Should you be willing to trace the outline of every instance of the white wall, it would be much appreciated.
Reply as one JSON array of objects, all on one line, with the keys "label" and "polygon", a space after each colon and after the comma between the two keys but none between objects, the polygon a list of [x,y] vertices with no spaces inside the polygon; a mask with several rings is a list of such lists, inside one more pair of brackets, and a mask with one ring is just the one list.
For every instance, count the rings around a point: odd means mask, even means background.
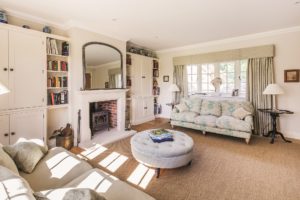
[{"label": "white wall", "polygon": [[[281,131],[288,137],[300,139],[300,83],[284,83],[284,69],[300,69],[300,27],[295,28],[272,32],[242,37],[196,45],[158,52],[158,55],[160,63],[160,76],[158,80],[161,88],[161,93],[159,100],[163,107],[161,117],[170,118],[170,108],[165,104],[171,102],[172,97],[170,92],[168,90],[169,85],[173,82],[173,57],[195,54],[212,52],[240,48],[271,44],[275,44],[275,81],[282,86],[285,92],[285,94],[278,97],[278,109],[287,109],[296,113],[292,115],[281,115],[280,122]],[[164,75],[170,75],[170,82],[166,83],[161,80]]]},{"label": "white wall", "polygon": [[[77,114],[78,110],[75,110],[75,106],[76,102],[75,96],[76,92],[80,91],[81,88],[83,88],[83,74],[82,51],[82,46],[88,42],[100,42],[109,44],[117,48],[122,52],[123,56],[123,64],[126,60],[126,41],[122,41],[99,34],[91,32],[77,28],[72,28],[68,31],[68,35],[70,39],[70,46],[71,66],[70,70],[71,76],[71,102],[72,106],[71,110],[72,122],[75,132],[76,132],[77,128]],[[125,78],[126,76],[126,68],[124,63],[123,72]]]}]

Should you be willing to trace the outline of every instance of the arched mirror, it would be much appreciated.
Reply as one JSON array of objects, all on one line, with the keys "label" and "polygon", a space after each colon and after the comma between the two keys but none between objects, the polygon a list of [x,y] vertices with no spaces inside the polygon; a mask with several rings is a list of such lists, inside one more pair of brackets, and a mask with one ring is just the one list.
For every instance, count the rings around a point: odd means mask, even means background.
[{"label": "arched mirror", "polygon": [[89,42],[83,46],[83,80],[84,80],[83,84],[84,90],[89,90],[112,89],[118,89],[123,88],[123,75],[122,71],[123,68],[122,55],[121,51],[114,47],[108,44],[97,42]]}]

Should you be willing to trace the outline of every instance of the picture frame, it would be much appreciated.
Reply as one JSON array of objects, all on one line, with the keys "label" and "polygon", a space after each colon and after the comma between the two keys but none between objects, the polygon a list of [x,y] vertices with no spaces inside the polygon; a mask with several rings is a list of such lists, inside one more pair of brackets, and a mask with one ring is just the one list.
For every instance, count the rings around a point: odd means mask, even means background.
[{"label": "picture frame", "polygon": [[169,82],[169,76],[163,76],[163,82]]},{"label": "picture frame", "polygon": [[299,69],[291,69],[289,70],[284,70],[284,82],[298,82],[300,81],[299,74]]}]

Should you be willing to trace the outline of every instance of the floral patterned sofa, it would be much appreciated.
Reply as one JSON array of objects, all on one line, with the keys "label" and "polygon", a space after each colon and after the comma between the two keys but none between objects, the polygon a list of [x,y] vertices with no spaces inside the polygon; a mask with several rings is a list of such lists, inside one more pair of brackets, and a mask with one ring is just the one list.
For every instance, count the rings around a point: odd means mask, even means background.
[{"label": "floral patterned sofa", "polygon": [[[188,98],[182,99],[180,104],[176,106],[172,111],[171,116],[171,127],[178,126],[200,130],[205,134],[209,132],[231,136],[235,137],[244,138],[247,144],[249,143],[253,128],[253,116],[254,110],[253,106],[250,102],[246,101],[229,100],[219,99],[210,99],[202,98],[196,97],[198,98]],[[249,113],[243,118],[237,118],[235,113],[238,109],[241,110],[241,107],[243,111]]]}]

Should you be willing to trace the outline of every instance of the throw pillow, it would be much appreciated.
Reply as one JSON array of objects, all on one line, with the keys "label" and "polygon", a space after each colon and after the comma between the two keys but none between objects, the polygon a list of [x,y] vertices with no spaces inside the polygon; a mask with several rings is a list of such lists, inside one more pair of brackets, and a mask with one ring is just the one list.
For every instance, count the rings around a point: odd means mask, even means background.
[{"label": "throw pillow", "polygon": [[2,145],[0,145],[0,165],[5,167],[7,168],[16,174],[19,175],[19,173],[16,165],[10,156],[3,150]]},{"label": "throw pillow", "polygon": [[18,199],[35,200],[34,196],[32,194],[32,190],[26,180],[21,177],[17,175],[6,167],[0,166],[0,199]]},{"label": "throw pillow", "polygon": [[34,195],[37,200],[106,200],[106,198],[99,194],[95,191],[90,189],[84,188],[57,188],[59,189],[55,189],[47,191],[35,192]]},{"label": "throw pillow", "polygon": [[48,147],[44,142],[43,140],[39,139],[31,139],[19,138],[17,142],[17,143],[22,142],[32,142],[38,145],[42,152],[45,154],[48,152]]},{"label": "throw pillow", "polygon": [[177,105],[175,105],[176,109],[180,112],[182,112],[189,111],[189,110],[188,106],[184,103],[183,102]]},{"label": "throw pillow", "polygon": [[235,110],[232,114],[233,117],[238,119],[242,120],[247,116],[248,116],[252,114],[244,109],[245,108],[240,107],[239,108]]},{"label": "throw pillow", "polygon": [[201,115],[208,115],[221,116],[221,106],[219,102],[218,101],[204,100],[202,101],[201,110]]},{"label": "throw pillow", "polygon": [[38,162],[43,158],[44,154],[41,149],[40,146],[32,142],[20,142],[13,145],[5,146],[3,148],[10,156],[14,161],[19,169],[26,173],[31,173],[34,169]]}]

